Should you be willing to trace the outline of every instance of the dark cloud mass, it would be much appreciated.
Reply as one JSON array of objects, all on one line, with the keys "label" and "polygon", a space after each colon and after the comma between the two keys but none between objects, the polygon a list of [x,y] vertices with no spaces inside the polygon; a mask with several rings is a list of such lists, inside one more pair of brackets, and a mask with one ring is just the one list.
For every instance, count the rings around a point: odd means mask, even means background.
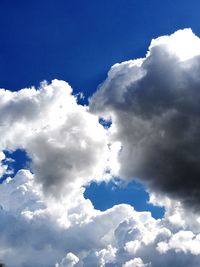
[{"label": "dark cloud mass", "polygon": [[172,35],[163,37],[153,40],[149,51],[144,59],[130,61],[114,65],[111,69],[106,80],[92,98],[90,102],[90,109],[105,116],[111,113],[116,132],[111,135],[111,141],[119,140],[122,144],[122,150],[119,156],[121,167],[119,175],[124,178],[138,178],[143,180],[152,188],[166,193],[172,197],[180,199],[186,205],[199,209],[200,197],[200,55],[200,39],[194,35],[191,30],[188,29],[179,31]]}]

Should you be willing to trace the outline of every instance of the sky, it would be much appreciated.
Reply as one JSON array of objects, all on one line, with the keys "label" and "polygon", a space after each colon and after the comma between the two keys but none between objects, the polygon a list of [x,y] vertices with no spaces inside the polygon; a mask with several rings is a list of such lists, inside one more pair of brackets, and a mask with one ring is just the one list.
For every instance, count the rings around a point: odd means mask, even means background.
[{"label": "sky", "polygon": [[87,96],[92,94],[98,85],[106,78],[106,74],[113,64],[127,60],[144,56],[152,38],[171,33],[179,29],[191,27],[196,34],[200,33],[198,12],[200,5],[198,0],[193,0],[191,5],[186,1],[179,0],[175,1],[166,0],[164,3],[158,0],[151,1],[145,0],[138,1],[132,0],[110,0],[94,1],[90,0],[84,1],[60,0],[26,1],[20,0],[20,2],[2,0],[0,4],[0,10],[1,14],[0,19],[0,32],[1,40],[0,49],[1,63],[0,70],[1,74],[0,81],[1,87],[16,90],[29,86],[38,86],[40,82],[44,80],[61,79],[68,81],[76,92],[83,91]]},{"label": "sky", "polygon": [[70,267],[74,266],[93,267],[169,267],[200,266],[200,214],[199,207],[200,195],[199,140],[200,126],[199,122],[200,80],[200,52],[199,1],[176,1],[121,0],[85,1],[75,0],[11,1],[1,0],[0,5],[0,127],[1,134],[0,147],[0,260],[10,267]]}]

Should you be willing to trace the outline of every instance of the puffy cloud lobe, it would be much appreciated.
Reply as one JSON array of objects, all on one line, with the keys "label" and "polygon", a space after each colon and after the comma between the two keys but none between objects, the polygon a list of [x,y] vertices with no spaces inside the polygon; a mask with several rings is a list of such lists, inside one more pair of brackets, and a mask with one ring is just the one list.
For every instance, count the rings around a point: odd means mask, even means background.
[{"label": "puffy cloud lobe", "polygon": [[134,258],[134,259],[127,262],[122,266],[125,267],[150,267],[150,265],[148,264],[144,264],[142,260],[140,259],[142,258]]},{"label": "puffy cloud lobe", "polygon": [[75,255],[72,253],[67,253],[67,254],[62,260],[60,264],[56,264],[55,267],[72,267],[76,265],[76,263],[80,262],[79,261],[79,258]]},{"label": "puffy cloud lobe", "polygon": [[112,247],[112,245],[108,245],[107,248],[105,248],[101,250],[96,252],[96,255],[99,260],[99,265],[100,267],[104,267],[106,264],[114,261],[116,256],[117,249]]},{"label": "puffy cloud lobe", "polygon": [[[101,179],[106,165],[108,149],[107,147],[106,132],[104,128],[98,123],[98,117],[89,113],[86,107],[77,104],[75,96],[72,95],[72,89],[66,82],[55,80],[50,84],[42,83],[41,88],[37,90],[35,88],[24,89],[17,92],[11,92],[7,90],[0,90],[0,129],[1,139],[0,146],[1,150],[14,150],[18,148],[24,149],[32,159],[32,169],[35,175],[37,182],[41,184],[45,192],[57,197],[67,193],[74,187],[84,184],[93,179]],[[12,125],[12,131],[9,129]]]},{"label": "puffy cloud lobe", "polygon": [[193,232],[189,231],[185,231],[181,230],[172,236],[168,242],[159,242],[157,248],[160,253],[166,253],[167,250],[173,249],[178,252],[178,251],[182,251],[185,253],[189,252],[194,255],[200,255],[200,236],[199,234],[195,236],[195,235]]},{"label": "puffy cloud lobe", "polygon": [[92,263],[90,256],[94,251],[95,261],[97,264],[109,262],[113,260],[116,252],[116,248],[111,246],[114,242],[114,231],[123,220],[131,216],[133,210],[130,206],[122,205],[117,206],[110,210],[104,212],[96,211],[89,200],[84,199],[83,195],[84,189],[79,189],[71,193],[65,201],[58,202],[54,199],[45,198],[41,190],[34,182],[34,176],[28,171],[22,170],[12,179],[6,179],[0,188],[0,202],[2,207],[0,211],[0,227],[1,231],[0,246],[0,257],[8,266],[15,267],[25,266],[29,267],[38,266],[54,266],[56,262],[60,262],[59,266],[73,266],[80,261],[82,265],[85,259]]},{"label": "puffy cloud lobe", "polygon": [[[9,170],[9,168],[5,161],[3,160],[6,160],[6,158],[5,154],[1,151],[0,152],[0,177],[3,177],[4,174],[12,174],[12,170]],[[11,159],[7,159],[7,162],[9,160]]]},{"label": "puffy cloud lobe", "polygon": [[119,156],[120,166],[119,176],[127,179],[138,178],[145,182],[150,188],[159,192],[164,192],[173,198],[180,199],[184,204],[193,208],[199,209],[200,195],[200,156],[200,141],[199,137],[200,133],[200,124],[199,120],[200,112],[200,81],[199,77],[200,69],[200,39],[192,33],[191,29],[187,29],[178,31],[171,35],[158,38],[152,41],[148,52],[146,58],[129,61],[114,65],[108,73],[108,77],[95,94],[90,101],[90,109],[95,112],[107,118],[112,115],[113,128],[109,138],[111,142],[120,141],[122,146],[121,152]]}]

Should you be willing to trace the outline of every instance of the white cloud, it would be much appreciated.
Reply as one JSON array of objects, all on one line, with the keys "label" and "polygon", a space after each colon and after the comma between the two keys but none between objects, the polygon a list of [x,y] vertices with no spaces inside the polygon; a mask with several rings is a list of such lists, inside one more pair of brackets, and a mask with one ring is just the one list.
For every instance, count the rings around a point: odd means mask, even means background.
[{"label": "white cloud", "polygon": [[185,253],[189,252],[194,255],[199,255],[200,253],[200,236],[199,234],[195,236],[195,235],[193,232],[189,231],[185,231],[181,230],[172,236],[168,242],[162,242],[158,243],[158,248],[157,248],[160,253],[165,253],[169,250],[172,249],[176,251],[176,252],[180,252],[181,251]]},{"label": "white cloud", "polygon": [[[10,162],[13,160],[9,158],[6,158],[5,153],[4,155],[3,151],[0,151],[0,177],[3,177],[4,174],[9,175],[13,174],[13,170],[9,168],[8,163],[9,162]],[[7,160],[6,161],[6,162],[3,161]]]},{"label": "white cloud", "polygon": [[60,264],[56,264],[55,267],[72,267],[76,265],[79,261],[79,258],[74,255],[74,254],[69,252],[62,260]]},{"label": "white cloud", "polygon": [[[182,61],[184,61],[192,58],[196,56],[200,55],[200,39],[196,36],[193,33],[191,29],[186,29],[182,30],[178,30],[173,34],[169,36],[162,36],[158,38],[152,40],[151,44],[149,48],[151,50],[156,49],[156,47],[163,47],[163,50],[167,50],[169,54],[175,55],[176,56]],[[170,41],[169,43],[169,39],[170,37]]]},{"label": "white cloud", "polygon": [[132,240],[134,241],[130,241],[126,243],[124,249],[125,247],[125,250],[129,252],[131,254],[136,254],[136,253],[140,248],[142,244],[139,240]]},{"label": "white cloud", "polygon": [[[103,212],[95,210],[89,200],[83,198],[84,189],[80,188],[73,191],[66,199],[58,202],[56,199],[50,199],[42,194],[41,188],[34,181],[34,177],[29,171],[21,170],[17,174],[13,179],[8,179],[0,186],[0,202],[2,206],[0,213],[0,227],[1,231],[0,240],[0,257],[9,267],[20,267],[24,265],[28,267],[39,266],[43,267],[48,266],[54,266],[57,262],[57,266],[107,266],[129,266],[128,264],[139,264],[142,262],[132,260],[139,257],[145,266],[158,266],[168,267],[173,258],[170,253],[175,250],[177,257],[186,261],[190,260],[191,266],[195,266],[197,245],[198,240],[198,236],[190,231],[191,235],[184,235],[184,241],[180,247],[183,236],[179,230],[168,222],[168,217],[161,220],[156,220],[152,218],[149,212],[137,212],[129,205],[121,204]],[[162,243],[166,244],[167,248],[164,252],[160,249]]]},{"label": "white cloud", "polygon": [[134,258],[134,259],[127,262],[122,266],[125,267],[150,267],[150,265],[148,264],[144,264],[141,258]]},{"label": "white cloud", "polygon": [[[24,148],[32,160],[32,169],[35,175],[35,179],[42,185],[45,192],[52,194],[57,197],[69,191],[74,187],[82,185],[93,179],[97,180],[102,178],[108,155],[107,140],[106,132],[98,122],[98,117],[93,115],[88,112],[87,108],[77,104],[76,99],[71,93],[72,89],[66,82],[55,80],[50,84],[42,83],[40,90],[33,89],[25,89],[15,92],[0,90],[0,112],[1,136],[0,149],[14,150],[18,148]],[[10,125],[12,125],[12,131],[10,131]]]},{"label": "white cloud", "polygon": [[115,260],[117,249],[112,247],[112,245],[108,245],[107,248],[105,248],[101,250],[96,252],[96,255],[99,260],[99,265],[100,267],[104,267],[106,264],[107,263],[113,262]]}]

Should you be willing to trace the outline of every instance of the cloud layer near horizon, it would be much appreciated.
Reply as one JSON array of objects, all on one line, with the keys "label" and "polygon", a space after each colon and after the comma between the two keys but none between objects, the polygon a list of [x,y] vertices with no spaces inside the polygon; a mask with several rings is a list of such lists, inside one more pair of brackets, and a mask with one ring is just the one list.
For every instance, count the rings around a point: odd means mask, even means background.
[{"label": "cloud layer near horizon", "polygon": [[[146,58],[117,64],[112,67],[105,82],[101,86],[90,102],[90,108],[78,105],[71,88],[66,82],[55,80],[50,84],[42,83],[40,89],[30,88],[14,92],[0,89],[0,175],[11,174],[5,160],[5,150],[25,149],[31,159],[31,170],[20,170],[12,179],[7,178],[0,187],[0,258],[10,267],[45,267],[49,266],[56,267],[167,267],[171,265],[175,267],[198,267],[200,263],[200,217],[199,213],[194,213],[192,207],[197,208],[199,197],[199,174],[198,157],[199,145],[198,134],[200,129],[198,120],[199,112],[199,84],[200,40],[189,30],[183,30],[171,35],[153,40]],[[149,212],[136,212],[133,207],[123,204],[115,206],[103,212],[96,210],[90,201],[84,198],[84,186],[93,180],[100,181],[110,179],[113,174],[125,179],[139,178],[149,186],[150,201],[156,205],[166,206],[165,217],[156,221]],[[98,115],[107,118],[112,117],[112,126],[106,130],[98,122]],[[120,169],[117,161],[118,156]]]}]

